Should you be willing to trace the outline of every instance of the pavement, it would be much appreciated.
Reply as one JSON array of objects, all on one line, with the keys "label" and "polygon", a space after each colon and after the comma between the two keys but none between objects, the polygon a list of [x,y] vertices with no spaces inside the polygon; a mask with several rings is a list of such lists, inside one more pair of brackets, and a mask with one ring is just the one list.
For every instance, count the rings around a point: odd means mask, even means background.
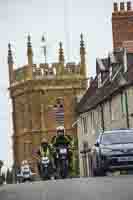
[{"label": "pavement", "polygon": [[54,180],[41,182],[25,183],[26,184],[3,185],[0,189],[0,200],[133,200],[133,176],[129,175],[127,176],[123,175],[125,176],[110,177],[84,178],[80,178],[61,180]]}]

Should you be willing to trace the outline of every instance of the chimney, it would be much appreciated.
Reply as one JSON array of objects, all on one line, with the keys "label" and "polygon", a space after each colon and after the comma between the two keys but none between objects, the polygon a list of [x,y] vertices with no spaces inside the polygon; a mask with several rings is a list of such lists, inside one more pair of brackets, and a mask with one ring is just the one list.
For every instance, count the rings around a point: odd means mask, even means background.
[{"label": "chimney", "polygon": [[118,5],[115,1],[114,4],[114,12],[118,12]]},{"label": "chimney", "polygon": [[129,0],[127,3],[127,11],[131,11],[131,2]]},{"label": "chimney", "polygon": [[120,11],[125,11],[125,6],[124,2],[120,2]]}]

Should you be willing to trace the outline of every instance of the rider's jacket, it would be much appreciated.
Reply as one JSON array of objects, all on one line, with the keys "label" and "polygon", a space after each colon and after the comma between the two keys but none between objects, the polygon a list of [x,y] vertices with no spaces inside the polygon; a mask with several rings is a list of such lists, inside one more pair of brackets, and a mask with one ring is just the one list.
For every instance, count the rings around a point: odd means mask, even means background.
[{"label": "rider's jacket", "polygon": [[51,142],[54,148],[55,147],[56,147],[60,145],[65,145],[72,146],[72,140],[70,136],[66,135],[62,136],[55,136],[53,137]]},{"label": "rider's jacket", "polygon": [[42,157],[49,157],[50,159],[51,155],[51,148],[49,144],[45,145],[41,145],[38,152],[38,155]]}]

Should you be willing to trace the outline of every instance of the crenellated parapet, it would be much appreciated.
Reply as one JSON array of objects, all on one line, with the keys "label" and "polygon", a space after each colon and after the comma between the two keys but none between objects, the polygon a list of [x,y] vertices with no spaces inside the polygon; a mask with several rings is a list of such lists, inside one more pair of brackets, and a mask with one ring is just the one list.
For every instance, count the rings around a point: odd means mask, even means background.
[{"label": "crenellated parapet", "polygon": [[64,54],[63,45],[61,41],[59,44],[59,50],[58,55],[59,53],[58,62],[52,63],[46,63],[34,64],[33,61],[33,52],[31,40],[31,38],[28,34],[27,51],[27,56],[28,64],[25,65],[16,69],[13,69],[13,63],[12,59],[11,48],[9,44],[8,59],[8,64],[10,73],[9,73],[11,78],[10,85],[10,86],[13,84],[18,84],[25,81],[30,80],[45,80],[43,79],[49,80],[47,79],[53,80],[60,79],[62,80],[63,78],[70,80],[73,78],[81,76],[81,80],[82,78],[86,78],[85,70],[86,66],[85,61],[85,50],[83,38],[83,36],[81,33],[80,50],[80,60],[78,64],[77,64],[74,62],[65,62],[65,58]]},{"label": "crenellated parapet", "polygon": [[[31,69],[31,65],[26,65],[17,69],[14,70],[14,83],[18,83],[22,81],[32,80],[41,79],[52,79],[63,78],[63,76],[68,77],[68,79],[76,76],[76,75],[80,75],[80,64],[77,64],[73,62],[71,64],[70,62],[63,65],[63,72],[59,71],[60,66],[61,64],[59,63],[45,64],[42,63],[38,65],[36,64],[32,65],[32,71]],[[62,70],[62,67],[61,68]]]},{"label": "crenellated parapet", "polygon": [[81,63],[77,64],[74,62],[71,62],[67,63],[65,67],[66,73],[73,74],[73,73],[76,74],[80,74],[80,64]]},{"label": "crenellated parapet", "polygon": [[129,1],[127,2],[119,2],[121,3],[114,2],[113,9],[113,15],[126,15],[130,13],[131,12],[133,12],[132,5],[133,4]]},{"label": "crenellated parapet", "polygon": [[131,1],[127,1],[129,2],[121,2],[119,3],[115,2],[113,7],[112,18],[112,25],[113,39],[113,43],[114,49],[123,47],[123,42],[128,41],[132,41],[133,39],[133,7]]},{"label": "crenellated parapet", "polygon": [[120,17],[124,19],[125,17],[125,19],[129,17],[132,17],[133,15],[133,9],[132,4],[129,0],[128,2],[119,2],[121,3],[114,2],[112,16],[112,20],[119,20],[120,18]]}]

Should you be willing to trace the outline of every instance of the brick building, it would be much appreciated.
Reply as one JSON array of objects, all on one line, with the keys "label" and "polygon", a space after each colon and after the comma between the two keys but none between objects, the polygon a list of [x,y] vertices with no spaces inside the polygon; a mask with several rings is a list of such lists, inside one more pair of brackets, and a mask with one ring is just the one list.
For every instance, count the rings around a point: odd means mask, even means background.
[{"label": "brick building", "polygon": [[28,36],[27,49],[28,64],[19,68],[15,69],[14,68],[13,58],[12,53],[11,46],[9,43],[8,58],[9,76],[10,84],[9,89],[12,102],[13,111],[12,115],[13,121],[13,144],[14,162],[16,166],[19,166],[21,161],[24,159],[26,159],[30,161],[34,169],[36,169],[36,161],[34,157],[34,152],[40,144],[41,138],[46,137],[50,141],[52,137],[56,134],[56,127],[63,123],[67,134],[71,135],[73,139],[77,139],[77,131],[75,127],[73,129],[72,125],[75,121],[75,112],[74,110],[76,102],[80,95],[83,95],[87,88],[86,70],[85,55],[85,50],[83,36],[81,33],[80,50],[80,60],[79,64],[71,63],[65,63],[63,48],[61,41],[59,47],[59,59],[57,63],[47,64],[49,63],[42,63],[38,65],[34,64],[33,59],[33,52],[30,35]]},{"label": "brick building", "polygon": [[120,4],[116,3],[114,3],[114,10],[112,14],[112,24],[113,42],[113,46],[114,48],[118,48],[123,46],[123,42],[126,42],[133,41],[133,12],[131,3],[130,1],[126,3],[126,6],[124,2],[120,2]]}]

